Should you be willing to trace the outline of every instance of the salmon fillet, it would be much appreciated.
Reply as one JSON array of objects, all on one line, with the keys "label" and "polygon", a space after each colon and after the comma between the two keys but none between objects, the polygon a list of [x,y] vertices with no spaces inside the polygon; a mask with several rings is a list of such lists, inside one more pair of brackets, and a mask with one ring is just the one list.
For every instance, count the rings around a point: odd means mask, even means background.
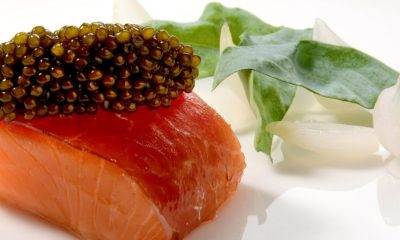
[{"label": "salmon fillet", "polygon": [[119,114],[101,111],[94,115],[75,115],[43,118],[30,121],[20,120],[10,123],[0,122],[0,199],[13,205],[37,215],[66,229],[83,239],[181,239],[202,223],[213,218],[217,210],[236,189],[242,175],[245,165],[239,142],[227,123],[194,93],[180,95],[170,108],[153,110],[141,108],[134,114],[123,113]]}]

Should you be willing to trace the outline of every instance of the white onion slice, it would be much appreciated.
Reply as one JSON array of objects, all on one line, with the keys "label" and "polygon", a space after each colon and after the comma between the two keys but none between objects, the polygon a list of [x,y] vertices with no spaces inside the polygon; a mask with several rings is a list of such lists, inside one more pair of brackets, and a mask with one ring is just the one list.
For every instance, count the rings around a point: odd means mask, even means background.
[{"label": "white onion slice", "polygon": [[331,28],[322,20],[318,18],[317,18],[314,23],[313,34],[313,40],[329,44],[340,46],[349,46],[346,42],[341,39],[337,34],[333,32]]},{"label": "white onion slice", "polygon": [[[320,112],[324,110],[318,103],[315,98],[316,95],[306,89],[301,87],[296,87],[296,93],[292,102],[290,106],[283,119],[289,121],[318,121],[320,120],[319,116],[315,116],[320,114]],[[316,119],[313,117],[317,117]]]},{"label": "white onion slice", "polygon": [[[248,102],[245,91],[238,73],[235,73],[223,81],[216,89],[211,92],[211,84],[206,91],[197,91],[205,102],[206,102],[216,110],[231,126],[233,130],[237,133],[252,129],[254,127],[256,120],[251,108]],[[225,23],[221,29],[220,46],[220,50],[221,52],[228,47],[234,46],[230,30],[228,24]],[[201,79],[196,82],[197,85],[201,85],[203,80]]]},{"label": "white onion slice", "polygon": [[277,122],[274,122],[268,125],[266,130],[278,136],[287,142],[308,150],[322,154],[334,156],[362,156],[374,153],[379,149],[379,143],[374,132],[374,129],[365,127],[341,124],[319,123],[296,123],[285,121],[281,121]]},{"label": "white onion slice", "polygon": [[373,116],[373,123],[377,136],[383,147],[394,155],[398,157],[400,156],[400,77],[397,84],[382,91],[377,100],[374,111]]},{"label": "white onion slice", "polygon": [[220,54],[222,54],[225,49],[229,47],[234,47],[235,45],[233,42],[231,32],[228,24],[226,23],[224,23],[221,29],[220,36],[220,45],[219,43],[220,50]]},{"label": "white onion slice", "polygon": [[126,23],[137,24],[141,24],[145,22],[149,21],[152,19],[150,15],[144,8],[137,0],[114,0],[113,9],[113,21],[116,23],[120,23],[124,24]]}]

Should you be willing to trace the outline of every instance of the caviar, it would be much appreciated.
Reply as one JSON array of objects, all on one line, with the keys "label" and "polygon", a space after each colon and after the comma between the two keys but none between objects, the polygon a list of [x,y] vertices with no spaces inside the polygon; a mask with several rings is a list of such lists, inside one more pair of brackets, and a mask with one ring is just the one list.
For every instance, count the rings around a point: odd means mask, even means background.
[{"label": "caviar", "polygon": [[134,112],[140,106],[145,105],[151,108],[168,107],[175,98],[182,92],[191,92],[194,86],[194,80],[198,75],[198,66],[201,60],[199,56],[193,54],[193,48],[180,43],[178,39],[164,30],[157,31],[150,27],[143,27],[131,24],[105,24],[97,22],[92,24],[84,23],[80,27],[72,26],[65,26],[53,33],[41,26],[34,27],[30,32],[19,32],[9,42],[0,44],[0,118],[10,122],[20,116],[28,120],[38,117],[62,114],[94,114],[99,107],[107,111],[122,112]]}]

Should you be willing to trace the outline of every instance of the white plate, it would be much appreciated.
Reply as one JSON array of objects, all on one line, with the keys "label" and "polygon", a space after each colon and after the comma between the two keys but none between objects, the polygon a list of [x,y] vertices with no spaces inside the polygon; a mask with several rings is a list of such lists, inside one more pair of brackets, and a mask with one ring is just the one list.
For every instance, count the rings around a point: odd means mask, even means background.
[{"label": "white plate", "polygon": [[[248,164],[238,191],[220,212],[216,220],[197,229],[187,238],[192,240],[209,239],[235,240],[244,239],[400,239],[400,168],[384,154],[358,160],[336,159],[311,155],[287,145],[282,146],[290,153],[284,163],[273,166],[264,154],[255,152],[253,145],[253,132],[238,135]],[[400,2],[394,0],[366,1],[322,1],[314,0],[292,1],[287,0],[273,1],[246,1],[220,1],[227,5],[242,7],[256,14],[264,20],[274,25],[282,25],[298,28],[312,27],[314,19],[318,17],[324,19],[347,43],[376,57],[396,69],[400,70],[400,31],[398,27],[400,20]],[[0,8],[3,12],[0,16],[1,42],[11,38],[16,31],[28,30],[34,25],[40,24],[52,29],[67,24],[79,24],[84,21],[111,21],[111,1],[87,0],[52,1],[48,0],[28,1],[1,1]],[[11,240],[23,239],[38,240],[49,239],[56,240],[75,238],[57,228],[16,210],[0,205],[0,239]],[[186,21],[195,20],[200,14],[207,1],[165,1],[147,0],[142,3],[153,17],[178,21]],[[201,95],[209,86],[211,79],[201,81],[199,90]]]}]

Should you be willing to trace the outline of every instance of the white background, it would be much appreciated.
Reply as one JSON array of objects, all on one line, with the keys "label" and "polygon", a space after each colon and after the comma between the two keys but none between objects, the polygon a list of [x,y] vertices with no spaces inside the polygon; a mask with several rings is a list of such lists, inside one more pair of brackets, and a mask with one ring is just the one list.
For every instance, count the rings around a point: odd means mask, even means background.
[{"label": "white background", "polygon": [[[400,239],[400,168],[396,168],[396,163],[386,157],[376,156],[354,160],[316,156],[304,152],[300,154],[287,156],[286,161],[273,167],[265,155],[255,152],[252,145],[253,134],[250,132],[238,135],[246,156],[247,166],[242,183],[237,193],[221,211],[216,220],[197,229],[187,238],[192,240],[209,239],[235,240],[242,239],[333,239]],[[392,0],[337,0],[333,1],[311,0],[294,1],[284,0],[273,1],[220,1],[228,6],[237,6],[252,12],[270,24],[299,28],[313,27],[314,18],[318,17],[326,21],[330,27],[350,45],[376,57],[396,69],[400,71],[400,1]],[[5,41],[11,38],[16,32],[29,30],[33,25],[40,24],[52,29],[68,24],[79,24],[83,22],[99,21],[110,22],[112,15],[112,1],[97,0],[83,1],[74,0],[64,1],[39,0],[33,1],[14,1],[0,1],[1,14],[0,19],[0,41]],[[75,239],[63,231],[17,211],[0,205],[0,239],[10,240],[25,239],[37,240],[41,239]],[[149,0],[141,2],[153,18],[168,19],[181,22],[195,20],[201,13],[207,1],[162,1]],[[207,91],[207,82],[201,83],[198,92]]]}]

